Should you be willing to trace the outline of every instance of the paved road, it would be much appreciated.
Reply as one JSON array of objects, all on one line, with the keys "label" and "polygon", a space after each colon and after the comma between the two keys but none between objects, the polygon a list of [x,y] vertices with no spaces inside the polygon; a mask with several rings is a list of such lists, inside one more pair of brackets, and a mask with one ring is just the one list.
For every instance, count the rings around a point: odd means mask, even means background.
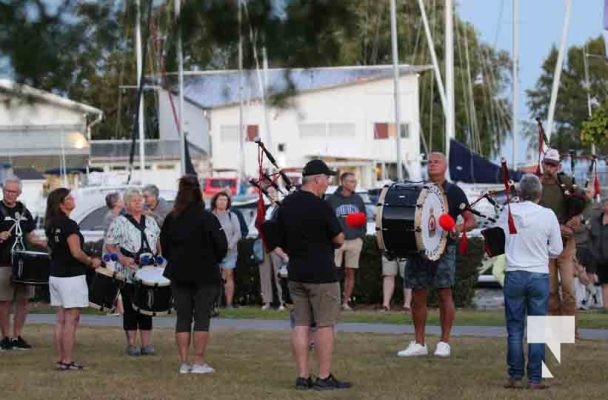
[{"label": "paved road", "polygon": [[[211,326],[212,330],[220,330],[224,329],[238,330],[285,331],[289,330],[289,321],[275,320],[235,319],[216,318],[212,320]],[[414,334],[413,325],[385,324],[360,323],[339,323],[338,331],[346,332],[392,334]],[[506,337],[506,328],[497,326],[455,326],[451,335],[460,336],[493,337]],[[115,316],[81,315],[81,324],[87,326],[122,327],[122,318]],[[608,329],[580,329],[582,339],[608,340]],[[29,314],[28,323],[49,324],[54,324],[55,316],[51,314]],[[175,316],[155,318],[154,323],[156,327],[165,328],[175,327]],[[440,326],[427,326],[427,333],[431,335],[440,335]]]}]

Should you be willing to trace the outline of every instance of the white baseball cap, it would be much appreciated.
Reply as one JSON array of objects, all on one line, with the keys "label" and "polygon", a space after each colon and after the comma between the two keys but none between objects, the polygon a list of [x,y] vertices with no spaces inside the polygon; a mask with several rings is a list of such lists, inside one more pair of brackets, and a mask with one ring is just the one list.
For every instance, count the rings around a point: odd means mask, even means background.
[{"label": "white baseball cap", "polygon": [[543,161],[547,161],[555,163],[560,163],[560,156],[559,152],[556,149],[550,148],[544,153]]}]

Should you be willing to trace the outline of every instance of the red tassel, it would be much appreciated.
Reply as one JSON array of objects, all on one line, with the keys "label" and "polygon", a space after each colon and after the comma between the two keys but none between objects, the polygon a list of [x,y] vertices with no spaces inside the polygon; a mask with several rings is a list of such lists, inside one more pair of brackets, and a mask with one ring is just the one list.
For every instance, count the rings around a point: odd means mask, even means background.
[{"label": "red tassel", "polygon": [[509,204],[508,211],[508,223],[509,233],[512,234],[516,234],[517,232],[514,222],[512,214],[510,209],[510,205]]},{"label": "red tassel", "polygon": [[468,240],[466,232],[466,230],[463,230],[459,245],[459,254],[462,255],[467,253],[468,251]]},{"label": "red tassel", "polygon": [[596,171],[594,179],[594,196],[600,196],[601,194],[600,183],[597,172],[597,168]]}]

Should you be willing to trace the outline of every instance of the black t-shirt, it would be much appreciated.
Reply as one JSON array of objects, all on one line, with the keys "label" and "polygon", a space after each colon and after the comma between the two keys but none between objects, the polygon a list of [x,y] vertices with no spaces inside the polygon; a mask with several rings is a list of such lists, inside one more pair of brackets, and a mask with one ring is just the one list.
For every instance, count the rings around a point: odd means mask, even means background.
[{"label": "black t-shirt", "polygon": [[[459,215],[461,215],[465,210],[469,208],[469,202],[464,192],[460,187],[455,184],[445,181],[443,182],[442,187],[446,195],[448,203],[448,212],[451,217],[456,221]],[[448,235],[447,245],[451,245],[455,244],[455,239]]]},{"label": "black t-shirt", "polygon": [[300,190],[291,194],[284,199],[275,216],[277,223],[278,234],[280,238],[280,246],[288,253],[290,260],[288,270],[289,280],[297,282],[312,283],[327,283],[339,281],[334,260],[334,246],[332,240],[335,236],[342,232],[339,222],[329,204],[312,193]]},{"label": "black t-shirt", "polygon": [[[33,217],[29,211],[22,203],[18,202],[14,207],[10,208],[2,201],[0,201],[0,232],[4,232],[10,230],[19,216],[19,224],[23,237],[35,229],[35,223]],[[8,240],[0,243],[0,265],[9,265],[11,262],[11,250],[16,239],[17,230],[16,227],[11,230],[11,235]],[[26,246],[25,236],[23,242]]]},{"label": "black t-shirt", "polygon": [[72,220],[66,216],[55,220],[51,227],[46,229],[46,235],[48,239],[48,244],[51,249],[51,264],[50,275],[56,277],[72,277],[86,274],[86,266],[72,256],[67,240],[70,235],[75,234],[79,237],[81,249],[84,243],[84,239],[75,221]]}]

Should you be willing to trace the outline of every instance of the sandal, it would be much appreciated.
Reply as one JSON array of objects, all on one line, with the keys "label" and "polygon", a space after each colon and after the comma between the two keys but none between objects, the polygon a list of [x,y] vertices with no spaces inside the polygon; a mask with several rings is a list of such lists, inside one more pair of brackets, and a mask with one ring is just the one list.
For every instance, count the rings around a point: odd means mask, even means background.
[{"label": "sandal", "polygon": [[58,365],[57,369],[60,371],[66,371],[83,370],[85,366],[75,363],[76,362],[67,363],[59,362]]}]

